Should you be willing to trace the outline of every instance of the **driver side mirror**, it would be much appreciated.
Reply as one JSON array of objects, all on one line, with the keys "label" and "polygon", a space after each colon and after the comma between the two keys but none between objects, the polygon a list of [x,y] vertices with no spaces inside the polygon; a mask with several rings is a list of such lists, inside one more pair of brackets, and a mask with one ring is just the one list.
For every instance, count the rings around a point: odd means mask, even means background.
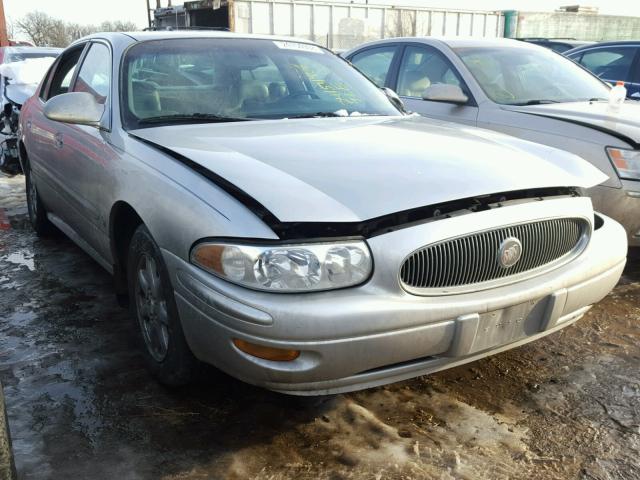
[{"label": "driver side mirror", "polygon": [[424,90],[422,97],[423,100],[439,102],[453,103],[461,105],[467,103],[469,99],[464,93],[460,87],[456,85],[446,84],[433,84]]},{"label": "driver side mirror", "polygon": [[45,103],[43,112],[46,118],[55,121],[72,124],[85,125],[99,127],[105,109],[104,105],[99,103],[93,95],[87,92],[72,92],[58,95],[50,99]]},{"label": "driver side mirror", "polygon": [[403,113],[407,113],[407,110],[403,102],[397,93],[393,90],[387,87],[382,87],[381,89],[387,97],[391,103]]}]

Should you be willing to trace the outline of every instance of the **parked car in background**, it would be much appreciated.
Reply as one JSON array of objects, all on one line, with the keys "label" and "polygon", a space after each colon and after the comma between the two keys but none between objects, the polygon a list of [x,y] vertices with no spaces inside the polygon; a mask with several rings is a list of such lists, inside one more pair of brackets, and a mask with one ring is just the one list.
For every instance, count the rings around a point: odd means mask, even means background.
[{"label": "parked car in background", "polygon": [[565,55],[586,68],[603,80],[613,85],[624,80],[628,98],[640,100],[640,41],[630,41],[605,42],[594,45],[584,46],[567,51]]},{"label": "parked car in background", "polygon": [[379,86],[395,90],[409,109],[426,116],[490,129],[571,152],[587,160],[607,175],[606,181],[588,191],[596,208],[621,222],[627,230],[630,245],[640,246],[640,104],[628,100],[619,110],[612,110],[608,104],[609,86],[587,71],[561,55],[535,45],[508,39],[481,40],[477,39],[397,38],[364,44],[343,55]]},{"label": "parked car in background", "polygon": [[555,38],[533,37],[526,37],[522,38],[517,38],[517,40],[526,42],[545,47],[559,53],[563,53],[574,48],[584,46],[592,45],[596,42],[588,41],[581,41],[571,38]]},{"label": "parked car in background", "polygon": [[17,147],[17,134],[21,106],[34,92],[46,72],[62,49],[52,48],[22,47],[6,47],[0,48],[0,171],[10,174],[19,173],[20,169]]},{"label": "parked car in background", "polygon": [[384,93],[332,52],[303,40],[212,32],[144,32],[90,36],[71,45],[58,59],[38,91],[23,107],[20,149],[31,223],[39,235],[57,226],[115,276],[117,292],[128,295],[150,370],[170,386],[187,382],[197,357],[243,380],[275,390],[298,394],[317,394],[366,388],[451,367],[540,338],[574,322],[616,285],[626,261],[625,231],[612,219],[594,212],[590,201],[579,190],[600,183],[606,176],[574,155],[495,133],[404,114]]},{"label": "parked car in background", "polygon": [[[12,63],[19,63],[17,69],[23,68],[28,66],[30,60],[49,60],[51,64],[63,49],[50,47],[37,47],[19,46],[17,47],[0,47],[0,66]],[[40,77],[27,83],[19,82],[20,88],[12,88],[11,86],[7,92],[7,85],[16,85],[16,81],[13,81],[5,75],[0,75],[0,96],[3,106],[9,102],[20,105],[34,92],[37,85],[46,71],[45,69]]]}]

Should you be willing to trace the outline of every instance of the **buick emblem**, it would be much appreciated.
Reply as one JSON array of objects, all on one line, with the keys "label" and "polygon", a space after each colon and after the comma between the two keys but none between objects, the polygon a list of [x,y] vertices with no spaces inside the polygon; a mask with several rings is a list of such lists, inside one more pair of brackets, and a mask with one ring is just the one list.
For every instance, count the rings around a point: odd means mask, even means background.
[{"label": "buick emblem", "polygon": [[500,266],[504,268],[509,268],[515,265],[520,260],[522,253],[522,244],[516,237],[507,237],[501,244],[498,251],[498,257],[497,259]]}]

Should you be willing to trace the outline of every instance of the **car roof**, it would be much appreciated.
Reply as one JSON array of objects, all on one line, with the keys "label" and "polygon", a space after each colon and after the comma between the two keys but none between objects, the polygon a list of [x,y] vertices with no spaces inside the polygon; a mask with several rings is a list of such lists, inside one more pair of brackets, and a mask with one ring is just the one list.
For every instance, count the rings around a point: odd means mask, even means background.
[{"label": "car roof", "polygon": [[595,48],[599,48],[613,46],[623,46],[640,47],[640,40],[619,40],[621,41],[616,41],[598,42],[593,44],[585,45],[580,46],[563,53],[565,54],[569,54],[589,49]]},{"label": "car roof", "polygon": [[489,48],[500,48],[509,47],[525,49],[538,49],[545,48],[535,44],[508,38],[483,38],[467,37],[425,36],[423,37],[398,37],[372,41],[356,47],[347,52],[347,56],[365,46],[386,45],[390,43],[423,43],[433,45],[446,45],[453,49],[460,48],[482,47]]},{"label": "car roof", "polygon": [[167,40],[179,38],[189,39],[190,38],[224,38],[247,39],[256,39],[286,41],[295,41],[297,42],[318,45],[309,40],[287,36],[281,36],[250,34],[243,34],[222,30],[186,30],[156,30],[128,32],[106,32],[93,34],[78,40],[75,43],[86,41],[93,38],[97,38],[111,40],[120,40],[124,37],[140,42],[154,40]]},{"label": "car roof", "polygon": [[439,37],[438,39],[452,48],[488,47],[506,47],[529,48],[538,48],[535,45],[510,38],[485,38],[463,37]]}]

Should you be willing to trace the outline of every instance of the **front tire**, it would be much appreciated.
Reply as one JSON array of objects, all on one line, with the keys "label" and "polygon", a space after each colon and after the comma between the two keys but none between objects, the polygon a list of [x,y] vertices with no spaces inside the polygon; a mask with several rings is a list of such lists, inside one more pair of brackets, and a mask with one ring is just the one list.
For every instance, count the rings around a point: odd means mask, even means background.
[{"label": "front tire", "polygon": [[127,265],[127,272],[131,312],[136,322],[146,364],[153,375],[163,384],[174,387],[184,385],[191,381],[197,361],[188,347],[181,325],[170,279],[159,248],[145,225],[140,225],[136,230],[130,242]]},{"label": "front tire", "polygon": [[34,230],[39,237],[44,237],[49,236],[54,232],[55,228],[51,222],[47,219],[47,213],[36,186],[29,163],[27,162],[25,170],[25,184],[27,200],[28,212],[31,225]]}]

